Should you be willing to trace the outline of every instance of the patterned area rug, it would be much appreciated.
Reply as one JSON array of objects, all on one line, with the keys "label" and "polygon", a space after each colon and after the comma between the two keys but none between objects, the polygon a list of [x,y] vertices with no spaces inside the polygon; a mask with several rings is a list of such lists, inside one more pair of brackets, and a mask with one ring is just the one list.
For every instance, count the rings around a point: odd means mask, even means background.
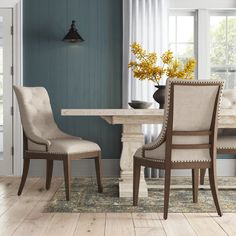
[{"label": "patterned area rug", "polygon": [[[73,179],[72,188],[71,199],[68,203],[65,199],[64,184],[59,188],[52,199],[46,207],[44,212],[79,212],[83,213],[108,212],[163,212],[163,189],[149,188],[148,192],[149,198],[139,198],[139,207],[132,207],[132,198],[118,198],[118,179],[110,178],[103,179],[104,191],[103,193],[98,193],[97,190],[96,180],[89,178],[77,179]],[[170,199],[169,212],[179,213],[183,212],[187,213],[202,212],[216,212],[210,189],[199,190],[199,202],[196,204],[192,203],[192,189],[179,189],[171,189]],[[220,202],[223,212],[236,212],[236,189],[229,189],[225,190],[220,190]],[[187,177],[172,177],[172,185],[191,185],[191,178]],[[220,186],[236,186],[236,178],[232,177],[223,177],[218,180]],[[163,178],[159,179],[148,179],[147,184],[152,187],[154,185],[163,185]],[[206,185],[208,185],[208,181],[206,180]]]}]

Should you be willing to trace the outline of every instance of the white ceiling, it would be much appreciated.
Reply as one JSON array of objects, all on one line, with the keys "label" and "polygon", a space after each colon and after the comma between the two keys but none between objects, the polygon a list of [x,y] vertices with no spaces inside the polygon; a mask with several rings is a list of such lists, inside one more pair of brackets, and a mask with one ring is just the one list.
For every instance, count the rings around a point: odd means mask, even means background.
[{"label": "white ceiling", "polygon": [[226,8],[236,8],[236,0],[169,0],[169,6],[170,8],[195,9],[209,9]]}]

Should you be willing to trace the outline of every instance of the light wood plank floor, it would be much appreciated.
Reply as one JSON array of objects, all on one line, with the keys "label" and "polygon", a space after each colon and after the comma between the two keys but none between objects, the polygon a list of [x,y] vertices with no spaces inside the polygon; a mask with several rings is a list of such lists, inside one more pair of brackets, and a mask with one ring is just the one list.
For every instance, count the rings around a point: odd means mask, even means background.
[{"label": "light wood plank floor", "polygon": [[51,189],[48,191],[44,190],[45,179],[41,178],[29,178],[26,183],[22,196],[19,197],[16,195],[20,180],[20,178],[12,177],[0,177],[0,235],[9,236],[7,235],[22,236],[48,236],[52,235],[59,236],[68,236],[73,235],[88,236],[86,235],[95,236],[147,236],[162,236],[166,235],[171,236],[189,236],[194,235],[207,236],[236,235],[236,213],[225,213],[221,218],[214,214],[196,214],[192,213],[186,214],[169,214],[169,218],[166,221],[162,219],[162,214],[158,213],[101,213],[94,214],[86,213],[43,213],[43,208],[52,197],[55,192],[62,182],[61,178],[53,178]]}]

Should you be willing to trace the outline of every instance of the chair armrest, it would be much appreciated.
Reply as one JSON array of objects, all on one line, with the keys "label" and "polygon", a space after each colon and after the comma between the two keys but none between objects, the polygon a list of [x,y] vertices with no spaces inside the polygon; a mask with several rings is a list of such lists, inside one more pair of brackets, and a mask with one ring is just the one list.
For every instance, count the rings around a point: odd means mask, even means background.
[{"label": "chair armrest", "polygon": [[29,135],[32,137],[30,139],[26,133],[25,134],[26,139],[31,141],[32,142],[36,144],[43,145],[47,146],[46,147],[46,150],[48,150],[51,144],[52,143],[48,140],[42,138],[34,134]]},{"label": "chair armrest", "polygon": [[150,143],[146,144],[142,146],[142,157],[145,157],[145,151],[152,150],[156,149],[157,148],[164,142],[165,142],[165,132],[162,130],[160,134],[157,139]]}]

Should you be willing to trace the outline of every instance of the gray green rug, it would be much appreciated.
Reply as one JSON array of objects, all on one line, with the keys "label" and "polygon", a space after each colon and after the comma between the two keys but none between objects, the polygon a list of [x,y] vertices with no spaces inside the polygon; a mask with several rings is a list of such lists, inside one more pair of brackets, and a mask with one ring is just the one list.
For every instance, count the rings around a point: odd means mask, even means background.
[{"label": "gray green rug", "polygon": [[[60,187],[45,209],[45,212],[79,212],[83,213],[108,212],[163,212],[163,189],[148,189],[149,198],[139,198],[139,207],[132,207],[132,198],[118,198],[118,179],[106,178],[103,179],[104,191],[103,193],[98,193],[97,190],[96,180],[89,178],[77,179],[73,179],[71,199],[68,203],[65,199],[64,184]],[[211,191],[206,189],[202,190],[199,190],[199,202],[196,204],[192,203],[192,193],[191,189],[172,189],[170,196],[169,212],[179,213],[182,212],[216,212],[211,193]],[[236,212],[236,190],[232,189],[220,190],[220,202],[223,212]],[[191,185],[191,178],[187,177],[172,177],[172,185]],[[228,185],[232,185],[236,186],[236,178],[232,177],[224,177],[218,179],[219,185],[223,186]],[[147,185],[163,185],[163,179],[147,179]],[[209,183],[206,179],[206,185]]]}]

